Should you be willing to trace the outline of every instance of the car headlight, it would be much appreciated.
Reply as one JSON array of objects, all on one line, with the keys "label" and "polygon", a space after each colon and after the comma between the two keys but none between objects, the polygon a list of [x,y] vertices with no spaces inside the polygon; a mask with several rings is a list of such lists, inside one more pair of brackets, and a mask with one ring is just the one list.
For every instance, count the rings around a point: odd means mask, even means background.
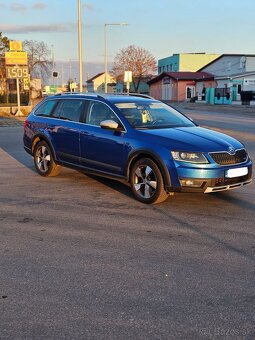
[{"label": "car headlight", "polygon": [[205,156],[204,157],[203,153],[191,152],[175,151],[171,151],[171,154],[174,160],[179,161],[194,163],[198,163],[202,164],[209,163],[209,162]]}]

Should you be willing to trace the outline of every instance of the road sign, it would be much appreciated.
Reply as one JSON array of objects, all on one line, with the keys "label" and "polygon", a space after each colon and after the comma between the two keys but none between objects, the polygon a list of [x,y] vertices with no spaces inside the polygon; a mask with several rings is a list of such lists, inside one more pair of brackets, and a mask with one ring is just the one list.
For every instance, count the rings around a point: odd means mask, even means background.
[{"label": "road sign", "polygon": [[28,77],[28,67],[26,66],[7,66],[6,69],[6,77],[7,79],[26,78]]},{"label": "road sign", "polygon": [[76,89],[78,87],[76,82],[72,82],[71,84],[70,82],[70,89],[73,90],[71,89]]},{"label": "road sign", "polygon": [[25,90],[29,90],[29,82],[30,84],[29,78],[23,78],[23,89]]},{"label": "road sign", "polygon": [[10,51],[22,51],[22,42],[20,41],[10,41]]},{"label": "road sign", "polygon": [[8,65],[27,65],[28,63],[27,52],[5,52],[5,64]]},{"label": "road sign", "polygon": [[55,85],[51,85],[50,88],[50,93],[56,93],[57,91],[57,86]]},{"label": "road sign", "polygon": [[132,82],[132,71],[125,71],[124,74],[124,82]]},{"label": "road sign", "polygon": [[132,71],[125,71],[124,74],[124,82],[126,82],[127,93],[128,92],[129,94],[130,86],[130,82],[132,82]]}]

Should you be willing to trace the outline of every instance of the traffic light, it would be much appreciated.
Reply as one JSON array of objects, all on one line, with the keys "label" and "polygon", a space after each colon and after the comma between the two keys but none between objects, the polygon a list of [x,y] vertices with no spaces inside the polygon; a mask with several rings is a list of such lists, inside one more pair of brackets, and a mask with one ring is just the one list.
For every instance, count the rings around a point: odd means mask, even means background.
[{"label": "traffic light", "polygon": [[53,77],[58,77],[58,72],[53,72]]}]

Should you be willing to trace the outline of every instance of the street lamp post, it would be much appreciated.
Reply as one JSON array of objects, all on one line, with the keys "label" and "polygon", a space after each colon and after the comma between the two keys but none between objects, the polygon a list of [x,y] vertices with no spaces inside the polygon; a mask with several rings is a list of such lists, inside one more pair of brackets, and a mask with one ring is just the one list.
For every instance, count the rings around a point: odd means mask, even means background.
[{"label": "street lamp post", "polygon": [[107,93],[107,81],[108,65],[107,54],[107,26],[122,26],[129,25],[126,23],[107,23],[105,24],[104,25],[104,68],[105,76],[104,74],[105,86],[105,93]]},{"label": "street lamp post", "polygon": [[81,2],[82,1],[78,0],[78,41],[79,59],[79,72],[80,88],[80,92],[83,92],[83,82],[82,71],[83,73],[82,66],[82,32],[81,15]]}]

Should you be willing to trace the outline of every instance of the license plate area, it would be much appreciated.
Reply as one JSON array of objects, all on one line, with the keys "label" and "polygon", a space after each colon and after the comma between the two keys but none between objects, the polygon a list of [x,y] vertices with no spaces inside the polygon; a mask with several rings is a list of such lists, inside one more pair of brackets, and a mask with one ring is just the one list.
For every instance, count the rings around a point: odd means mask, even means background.
[{"label": "license plate area", "polygon": [[246,167],[240,167],[242,168],[229,169],[225,171],[225,177],[227,178],[231,178],[244,176],[248,174],[248,168]]}]

